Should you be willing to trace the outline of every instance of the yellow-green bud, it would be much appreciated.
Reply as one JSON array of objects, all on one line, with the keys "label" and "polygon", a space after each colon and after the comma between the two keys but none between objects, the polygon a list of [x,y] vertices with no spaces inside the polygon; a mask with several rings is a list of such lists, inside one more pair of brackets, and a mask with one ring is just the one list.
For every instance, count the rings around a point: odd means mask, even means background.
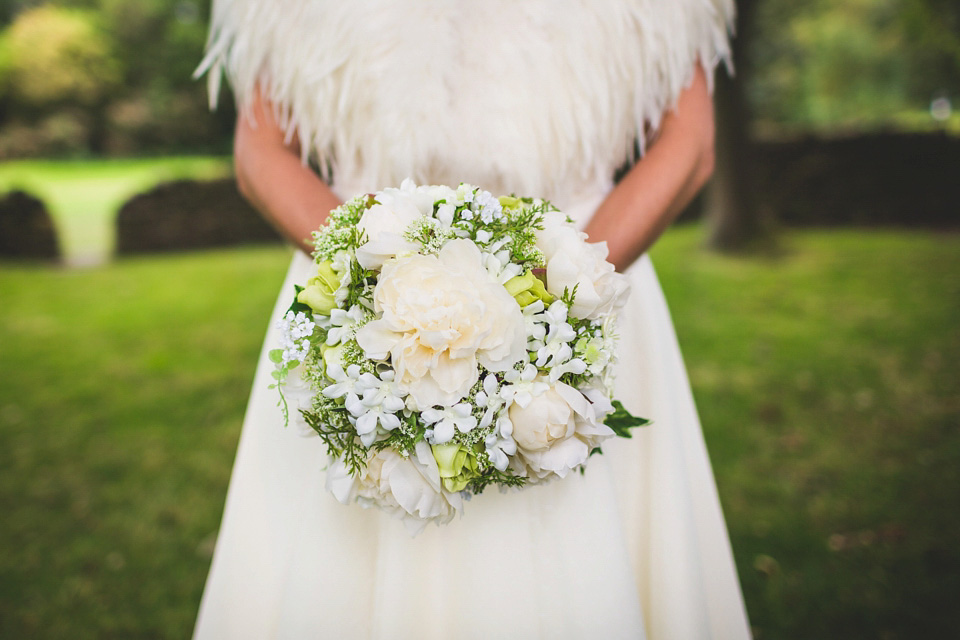
[{"label": "yellow-green bud", "polygon": [[478,475],[478,466],[475,452],[468,448],[456,443],[446,443],[448,444],[431,445],[433,455],[438,465],[440,478],[445,489],[451,492],[458,492],[463,490],[471,480]]},{"label": "yellow-green bud", "polygon": [[499,202],[503,208],[519,208],[524,204],[520,198],[505,195],[498,198]]},{"label": "yellow-green bud", "polygon": [[547,306],[555,300],[555,297],[546,290],[543,282],[528,270],[523,274],[514,277],[507,281],[504,285],[507,290],[517,301],[521,307],[525,307],[531,304],[537,300],[541,300]]},{"label": "yellow-green bud", "polygon": [[297,295],[297,301],[311,307],[316,314],[327,315],[336,307],[334,292],[339,288],[340,282],[339,277],[333,269],[331,261],[325,261],[317,264],[317,276],[308,279],[307,286]]}]

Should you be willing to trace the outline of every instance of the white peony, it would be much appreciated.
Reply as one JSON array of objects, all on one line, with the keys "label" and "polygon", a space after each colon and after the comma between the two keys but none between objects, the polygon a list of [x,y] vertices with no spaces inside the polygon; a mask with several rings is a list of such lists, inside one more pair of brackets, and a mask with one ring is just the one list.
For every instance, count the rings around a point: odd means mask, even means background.
[{"label": "white peony", "polygon": [[544,480],[554,476],[564,477],[585,462],[594,448],[607,438],[614,435],[613,431],[601,422],[612,406],[602,393],[590,393],[590,399],[576,389],[559,381],[534,398],[525,407],[515,403],[508,409],[513,428],[512,436],[516,443],[519,457],[531,481]]},{"label": "white peony", "polygon": [[367,241],[356,249],[356,260],[366,269],[377,269],[387,260],[403,253],[417,250],[418,246],[404,238],[404,234],[413,222],[423,216],[416,200],[412,195],[397,189],[387,189],[377,194],[378,204],[373,205],[363,213],[357,225],[358,229],[366,234]]},{"label": "white peony", "polygon": [[459,494],[447,492],[442,488],[438,465],[428,444],[420,441],[413,456],[405,458],[392,449],[384,449],[373,454],[368,460],[365,469],[356,477],[351,476],[348,469],[341,459],[331,459],[327,472],[326,487],[341,503],[348,504],[355,501],[365,507],[376,506],[403,520],[410,534],[419,533],[431,519],[440,523],[448,523],[457,512],[462,510],[462,500]]},{"label": "white peony", "polygon": [[415,409],[423,410],[436,405],[451,406],[463,399],[479,378],[478,364],[493,372],[506,371],[527,357],[524,319],[519,305],[503,286],[492,280],[483,266],[479,249],[470,241],[457,239],[447,243],[436,256],[415,254],[400,257],[385,263],[374,292],[374,306],[379,318],[364,325],[356,334],[356,340],[369,359],[382,360],[390,357],[399,387],[410,394]]},{"label": "white peony", "polygon": [[606,261],[608,250],[605,242],[589,243],[585,241],[586,235],[567,223],[564,214],[557,212],[547,212],[544,216],[544,228],[537,232],[537,247],[541,249],[546,260],[546,288],[552,294],[560,298],[566,289],[572,292],[576,286],[576,296],[569,312],[572,317],[595,319],[611,313],[623,306],[629,293],[629,283],[626,277],[616,272],[612,264]]}]

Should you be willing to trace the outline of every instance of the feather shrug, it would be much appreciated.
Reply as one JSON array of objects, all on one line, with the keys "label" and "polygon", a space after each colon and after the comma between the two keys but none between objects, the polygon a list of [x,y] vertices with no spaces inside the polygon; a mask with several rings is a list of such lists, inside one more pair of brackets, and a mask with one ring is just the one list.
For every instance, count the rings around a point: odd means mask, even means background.
[{"label": "feather shrug", "polygon": [[207,54],[197,73],[208,73],[210,97],[214,105],[225,73],[241,108],[250,100],[257,83],[276,106],[278,119],[290,137],[298,135],[306,162],[311,155],[326,178],[369,191],[411,177],[420,182],[453,183],[468,181],[492,190],[557,199],[580,185],[606,181],[643,139],[646,128],[653,130],[690,81],[698,60],[711,76],[715,65],[729,57],[728,31],[733,13],[733,0],[303,0],[215,0]]}]

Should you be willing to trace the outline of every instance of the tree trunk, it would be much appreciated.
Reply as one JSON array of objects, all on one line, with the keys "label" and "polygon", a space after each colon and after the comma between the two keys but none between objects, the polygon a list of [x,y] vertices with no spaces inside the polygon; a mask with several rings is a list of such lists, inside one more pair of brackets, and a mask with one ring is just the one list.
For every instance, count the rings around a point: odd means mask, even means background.
[{"label": "tree trunk", "polygon": [[714,99],[716,114],[716,168],[707,193],[707,206],[708,246],[719,251],[741,251],[753,246],[765,239],[765,227],[761,222],[756,201],[754,197],[752,148],[749,138],[750,115],[744,89],[745,79],[750,73],[746,54],[752,34],[755,0],[739,0],[738,7],[737,29],[738,35],[733,44],[733,55],[738,67],[738,75],[734,80],[722,73],[718,74]]}]

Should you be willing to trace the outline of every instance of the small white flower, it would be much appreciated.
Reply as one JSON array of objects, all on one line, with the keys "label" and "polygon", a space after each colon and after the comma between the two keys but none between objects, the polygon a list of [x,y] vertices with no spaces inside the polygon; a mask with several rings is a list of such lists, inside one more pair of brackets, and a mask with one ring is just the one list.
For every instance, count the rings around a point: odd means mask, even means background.
[{"label": "small white flower", "polygon": [[528,363],[522,371],[510,370],[504,376],[505,382],[511,383],[501,387],[499,394],[508,406],[516,404],[524,408],[529,405],[532,399],[547,390],[550,386],[545,382],[537,379],[537,368]]},{"label": "small white flower", "polygon": [[404,397],[408,394],[398,387],[394,379],[396,372],[389,370],[380,374],[379,378],[370,374],[363,374],[360,381],[364,388],[362,399],[362,405],[371,408],[381,406],[387,411],[392,413],[402,410],[405,406]]},{"label": "small white flower", "polygon": [[351,339],[355,334],[358,327],[363,321],[366,315],[363,308],[359,305],[354,305],[347,311],[340,309],[332,309],[330,315],[330,320],[331,326],[328,331],[326,342],[327,346],[333,346]]},{"label": "small white flower", "polygon": [[279,340],[280,347],[283,351],[281,358],[281,364],[286,365],[294,361],[303,362],[309,351],[310,345],[309,338],[313,333],[316,324],[302,312],[295,313],[289,310],[276,324],[281,333]]},{"label": "small white flower", "polygon": [[526,333],[529,342],[544,341],[547,329],[545,324],[542,320],[542,313],[545,307],[541,300],[537,300],[522,309]]},{"label": "small white flower", "polygon": [[550,369],[548,377],[551,383],[556,383],[565,373],[571,373],[579,375],[587,371],[587,364],[582,360],[578,358],[573,358],[559,365],[555,366]]},{"label": "small white flower", "polygon": [[432,444],[442,444],[452,441],[456,429],[463,433],[467,433],[477,426],[477,420],[472,415],[472,406],[467,403],[460,403],[453,406],[439,409],[431,408],[423,411],[421,416],[426,424],[433,425],[428,431],[427,439]]},{"label": "small white flower", "polygon": [[387,411],[381,406],[370,408],[356,419],[356,429],[361,441],[365,447],[370,447],[376,439],[378,433],[377,426],[378,424],[382,425],[385,430],[392,430],[400,426],[400,419],[395,415]]},{"label": "small white flower", "polygon": [[476,196],[473,208],[479,212],[481,220],[486,224],[490,224],[496,219],[502,218],[502,206],[497,198],[487,191],[479,191]]},{"label": "small white flower", "polygon": [[479,422],[479,427],[484,428],[490,425],[497,414],[504,407],[506,403],[499,393],[500,389],[497,379],[494,375],[489,374],[483,379],[482,389],[475,395],[475,404],[480,408],[484,409],[484,413]]},{"label": "small white flower", "polygon": [[562,301],[557,300],[545,311],[540,316],[547,326],[547,332],[543,338],[534,340],[529,343],[529,349],[536,350],[537,358],[536,363],[537,367],[550,368],[555,367],[566,362],[572,358],[573,352],[571,345],[578,335],[567,321],[567,307]]},{"label": "small white flower", "polygon": [[494,467],[500,471],[505,471],[509,465],[509,458],[515,454],[517,450],[516,441],[511,437],[498,437],[497,434],[490,434],[485,440],[485,448],[490,460]]},{"label": "small white flower", "polygon": [[522,269],[519,265],[509,262],[509,255],[502,255],[507,252],[495,254],[488,252],[481,252],[481,261],[484,267],[493,280],[502,285],[514,277],[522,273]]},{"label": "small white flower", "polygon": [[334,391],[339,393],[347,389],[347,400],[345,406],[356,419],[355,426],[363,444],[368,447],[376,440],[379,424],[386,432],[400,427],[400,420],[394,413],[403,409],[405,404],[402,398],[406,394],[399,390],[394,382],[394,372],[388,370],[377,376],[370,373],[364,373],[358,376],[351,386],[349,382],[342,382],[343,387]]},{"label": "small white flower", "polygon": [[360,384],[361,371],[359,365],[354,364],[350,365],[344,370],[338,362],[329,362],[326,368],[326,375],[335,383],[322,389],[321,393],[325,396],[332,399],[345,398],[347,408],[356,416],[360,406],[360,396],[366,388]]}]

